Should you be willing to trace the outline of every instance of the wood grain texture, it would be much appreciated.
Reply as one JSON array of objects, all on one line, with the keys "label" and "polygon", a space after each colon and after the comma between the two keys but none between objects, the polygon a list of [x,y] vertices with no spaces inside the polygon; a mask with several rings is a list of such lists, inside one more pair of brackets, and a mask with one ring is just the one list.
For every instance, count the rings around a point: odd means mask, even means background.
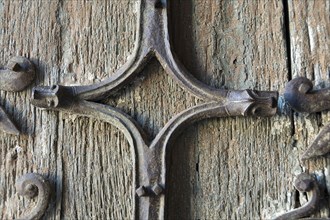
[{"label": "wood grain texture", "polygon": [[[314,89],[330,88],[330,57],[329,53],[330,45],[330,19],[329,15],[330,7],[330,2],[326,0],[318,0],[304,1],[290,0],[288,4],[290,34],[291,54],[292,78],[304,76],[312,80],[315,85]],[[296,150],[297,155],[302,155],[303,153],[312,142],[321,129],[325,124],[330,123],[330,111],[325,112],[310,114],[303,113],[294,115],[294,132],[293,136],[294,142],[293,146]],[[299,168],[315,174],[321,185],[321,192],[324,196],[321,206],[321,211],[314,216],[330,217],[330,212],[329,205],[330,199],[329,195],[330,189],[330,181],[329,170],[330,161],[329,157],[323,157],[309,160],[304,163],[300,161]],[[306,197],[300,194],[297,200],[302,204],[306,203]]]},{"label": "wood grain texture", "polygon": [[[330,121],[329,113],[309,115],[298,114],[294,118],[281,97],[278,116],[267,119],[239,118],[210,119],[190,127],[179,137],[167,159],[168,169],[166,212],[167,219],[269,219],[276,213],[287,211],[297,206],[296,193],[292,185],[295,174],[305,170],[317,174],[323,184],[324,193],[329,192],[329,159],[318,159],[302,165],[298,157],[307,147],[324,123]],[[288,14],[290,27],[289,40],[285,31],[285,8],[282,1],[262,0],[249,2],[241,0],[230,1],[204,0],[170,0],[171,36],[174,50],[190,72],[203,82],[219,88],[242,89],[277,90],[281,93],[289,78],[304,74],[316,80],[319,88],[329,84],[329,56],[326,52],[329,48],[329,0],[303,1],[293,0],[288,2]],[[38,110],[28,103],[32,87],[21,93],[0,92],[0,102],[23,131],[23,135],[17,137],[0,133],[0,219],[14,219],[24,211],[28,201],[16,196],[14,185],[16,178],[27,172],[38,172],[48,177],[54,185],[54,196],[44,219],[131,219],[133,214],[132,180],[133,164],[130,148],[122,133],[114,127],[100,121],[61,113]],[[68,85],[93,83],[108,77],[126,61],[134,46],[136,23],[136,1],[117,0],[107,1],[38,0],[34,1],[0,0],[0,46],[0,64],[4,65],[11,55],[22,55],[31,59],[37,67],[37,78],[35,85],[63,84]],[[153,138],[171,117],[200,101],[182,89],[166,74],[157,61],[152,60],[135,82],[104,102],[121,109],[134,117]],[[328,216],[330,200],[326,197],[320,216]],[[312,51],[307,41],[314,42]],[[291,47],[287,50],[288,39]],[[301,203],[305,197],[300,196]],[[300,55],[299,62],[296,55]]]},{"label": "wood grain texture", "polygon": [[[19,217],[27,205],[27,201],[19,197],[15,194],[14,184],[17,177],[24,173],[31,172],[38,172],[49,177],[54,187],[54,196],[44,219],[80,219],[93,218],[130,219],[133,213],[132,200],[132,166],[130,149],[123,135],[114,127],[98,121],[66,115],[60,113],[43,111],[35,108],[29,104],[31,87],[24,92],[20,93],[7,93],[1,92],[1,102],[22,129],[24,135],[17,137],[1,134],[1,140],[0,219],[11,219]],[[1,1],[1,60],[5,61],[12,55],[22,55],[31,59],[36,65],[38,71],[36,84],[40,85],[81,83],[85,84],[100,80],[109,75],[123,63],[132,50],[133,46],[136,25],[135,4],[128,1],[116,1],[112,2],[104,1],[10,1]],[[17,159],[11,159],[10,155],[14,150],[19,151]]]},{"label": "wood grain texture", "polygon": [[[294,159],[287,160],[288,157],[297,158],[290,146],[292,125],[289,116],[282,107],[281,115],[269,119],[231,118],[210,120],[199,124],[181,137],[182,141],[173,152],[170,161],[170,179],[174,182],[169,186],[168,199],[168,219],[268,219],[288,202],[280,199],[292,190],[292,186],[286,183],[287,178],[292,178],[291,170],[294,164]],[[288,77],[287,64],[287,56],[284,29],[284,14],[282,2],[276,1],[256,1],[252,2],[240,1],[182,1],[172,2],[171,10],[181,13],[172,13],[174,47],[179,57],[191,72],[201,80],[214,86],[234,89],[247,88],[265,90],[283,90]],[[169,195],[178,195],[173,198]]]}]

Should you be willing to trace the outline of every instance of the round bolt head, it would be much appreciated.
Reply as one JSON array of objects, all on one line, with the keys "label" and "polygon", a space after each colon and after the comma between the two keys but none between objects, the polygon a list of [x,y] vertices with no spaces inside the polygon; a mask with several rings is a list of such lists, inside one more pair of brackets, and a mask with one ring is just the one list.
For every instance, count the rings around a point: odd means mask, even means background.
[{"label": "round bolt head", "polygon": [[302,192],[304,192],[308,191],[313,187],[313,183],[314,181],[313,177],[305,173],[300,173],[302,174],[298,175],[294,183],[296,189]]}]

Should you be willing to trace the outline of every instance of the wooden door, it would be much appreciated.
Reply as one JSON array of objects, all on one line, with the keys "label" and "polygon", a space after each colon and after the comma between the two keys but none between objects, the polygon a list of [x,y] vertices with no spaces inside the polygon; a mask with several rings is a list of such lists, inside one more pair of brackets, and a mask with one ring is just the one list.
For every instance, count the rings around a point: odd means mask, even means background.
[{"label": "wooden door", "polygon": [[[252,1],[230,0],[171,0],[169,22],[172,47],[189,72],[202,82],[217,88],[240,89],[252,89],[268,91],[279,91],[278,112],[276,116],[268,118],[234,117],[207,119],[190,126],[176,139],[166,160],[167,168],[165,219],[268,219],[304,204],[309,197],[296,191],[292,185],[295,176],[302,172],[308,172],[316,175],[323,197],[320,210],[315,216],[329,217],[330,161],[327,157],[302,162],[299,158],[323,126],[330,121],[330,112],[307,114],[293,112],[282,97],[286,83],[297,76],[305,76],[313,80],[317,88],[330,87],[330,68],[329,43],[330,23],[329,17],[330,1],[326,0],[268,0]],[[134,198],[133,194],[134,162],[129,144],[122,132],[112,125],[99,120],[55,111],[44,111],[31,105],[30,100],[32,86],[57,84],[67,85],[96,83],[111,75],[122,66],[133,51],[137,27],[138,1],[120,0],[95,1],[75,0],[30,1],[12,0],[1,0],[0,7],[1,46],[0,57],[2,66],[13,54],[27,57],[36,65],[37,75],[34,84],[21,93],[0,91],[0,103],[18,126],[22,134],[17,136],[0,132],[0,219],[15,219],[27,211],[30,201],[16,194],[15,183],[19,176],[32,172],[39,173],[50,179],[53,193],[44,217],[46,219],[131,219],[134,215]],[[120,90],[118,94],[102,102],[122,110],[135,119],[152,139],[171,118],[188,108],[198,104],[200,100],[184,89],[166,73],[157,60],[153,58],[132,84]]]}]

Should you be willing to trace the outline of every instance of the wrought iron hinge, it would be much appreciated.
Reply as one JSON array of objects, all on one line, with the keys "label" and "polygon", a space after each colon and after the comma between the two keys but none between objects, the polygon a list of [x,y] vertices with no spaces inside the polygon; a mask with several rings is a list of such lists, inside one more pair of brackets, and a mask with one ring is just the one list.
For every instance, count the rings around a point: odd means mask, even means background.
[{"label": "wrought iron hinge", "polygon": [[[56,85],[48,87],[37,87],[33,89],[32,102],[35,106],[43,108],[73,113],[102,119],[113,124],[123,131],[129,142],[136,158],[135,170],[137,175],[135,186],[135,202],[136,208],[135,217],[141,219],[164,219],[164,190],[166,190],[166,175],[165,156],[174,138],[189,124],[202,119],[212,117],[241,116],[271,116],[276,114],[278,93],[276,92],[245,90],[228,90],[212,88],[195,79],[177,59],[172,50],[169,39],[167,15],[167,0],[141,0],[139,14],[137,36],[134,52],[129,61],[125,64],[110,78],[96,84],[85,86],[66,86]],[[184,88],[204,101],[204,103],[188,109],[172,118],[161,130],[151,143],[146,141],[144,132],[132,118],[123,112],[113,107],[97,103],[99,101],[106,98],[131,81],[144,67],[152,57],[156,57],[166,72]],[[328,109],[330,105],[329,97],[329,90],[311,91],[312,86],[311,82],[304,78],[298,78],[289,83],[284,96],[294,110],[312,112]],[[329,144],[324,146],[328,139],[323,138],[330,132],[327,126],[320,133],[321,137],[317,138],[318,152],[313,147],[305,154],[303,158],[323,154],[329,151]],[[295,213],[310,212],[312,206],[307,206],[289,213],[284,216],[295,217]],[[306,176],[300,176],[298,181],[306,183]],[[318,189],[315,184],[313,190]]]},{"label": "wrought iron hinge", "polygon": [[[165,156],[174,138],[188,125],[194,122],[205,118],[235,116],[271,116],[276,113],[278,92],[246,90],[232,90],[216,89],[208,86],[194,78],[176,58],[171,49],[168,30],[167,7],[167,0],[141,0],[139,7],[137,38],[133,55],[113,76],[99,83],[87,86],[66,86],[56,85],[48,87],[37,87],[33,89],[32,102],[35,106],[48,109],[68,112],[87,116],[102,119],[116,126],[123,131],[130,144],[136,158],[135,171],[137,176],[135,183],[135,203],[136,211],[134,216],[138,219],[164,219],[165,194],[163,193],[166,188],[166,173]],[[102,104],[96,102],[106,98],[131,81],[145,66],[151,57],[156,57],[168,75],[177,81],[179,85],[204,101],[204,103],[188,109],[173,117],[161,130],[151,143],[147,142],[143,131],[137,123],[128,115],[116,108]]]}]

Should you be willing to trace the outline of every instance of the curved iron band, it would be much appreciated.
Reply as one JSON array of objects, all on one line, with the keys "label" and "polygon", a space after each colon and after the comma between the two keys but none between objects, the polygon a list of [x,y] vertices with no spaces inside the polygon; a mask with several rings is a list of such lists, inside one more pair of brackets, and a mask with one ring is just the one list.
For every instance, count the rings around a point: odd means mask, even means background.
[{"label": "curved iron band", "polygon": [[34,173],[29,173],[22,176],[17,180],[16,184],[16,188],[19,195],[25,196],[31,199],[36,196],[38,197],[36,206],[31,210],[27,213],[19,218],[19,219],[30,220],[36,220],[41,218],[44,214],[48,206],[51,193],[51,188],[49,183],[42,175]]},{"label": "curved iron band", "polygon": [[[267,116],[271,112],[276,113],[276,107],[277,93],[269,92],[269,96],[266,98],[260,97],[257,91],[248,90],[244,90],[238,95],[232,95],[236,97],[240,97],[238,101],[227,102],[224,104],[221,102],[210,102],[198,105],[190,108],[177,115],[170,120],[160,131],[150,145],[150,149],[154,149],[161,152],[164,164],[162,164],[163,169],[162,176],[163,182],[165,179],[165,153],[171,151],[166,148],[171,145],[171,140],[174,140],[180,132],[184,130],[186,126],[203,119],[217,117],[244,116]],[[229,95],[230,99],[235,99],[230,95]]]},{"label": "curved iron band", "polygon": [[[131,148],[133,164],[134,164],[134,170],[133,175],[134,185],[137,186],[148,182],[147,176],[141,174],[145,172],[147,166],[145,158],[148,149],[145,136],[143,135],[143,131],[137,123],[129,116],[123,112],[119,110],[109,106],[92,102],[86,101],[80,101],[71,107],[73,108],[68,109],[69,112],[81,115],[91,117],[102,120],[109,123],[113,125],[123,132],[129,143]],[[133,198],[135,198],[135,186],[133,192]],[[134,207],[136,207],[136,198],[134,201]],[[134,216],[136,213],[134,211]],[[135,216],[132,217],[135,219]]]},{"label": "curved iron band", "polygon": [[308,113],[319,112],[330,109],[330,88],[326,89],[316,90],[312,90],[313,86],[312,82],[308,79],[304,77],[299,77],[290,81],[287,85],[285,89],[284,96],[285,99],[294,110],[298,112],[306,112]]},{"label": "curved iron band", "polygon": [[112,76],[97,84],[84,86],[76,86],[72,87],[75,96],[85,100],[94,101],[102,100],[122,87],[126,84],[130,82],[132,78],[138,74],[152,57],[156,57],[159,61],[167,73],[173,78],[185,89],[186,89],[196,96],[204,100],[222,101],[226,101],[228,92],[228,90],[213,88],[201,82],[192,76],[180,62],[176,58],[171,49],[168,30],[168,26],[167,11],[166,7],[160,8],[156,8],[155,6],[159,0],[141,0],[140,5],[140,12],[138,19],[135,47],[130,59]]},{"label": "curved iron band", "polygon": [[286,220],[290,219],[291,220],[298,219],[309,216],[318,210],[320,198],[320,192],[319,187],[315,179],[311,176],[305,173],[301,173],[297,178],[294,184],[295,187],[298,191],[303,192],[311,192],[312,194],[311,199],[303,206],[283,214],[275,218],[275,220]]},{"label": "curved iron band", "polygon": [[[50,109],[69,112],[102,120],[112,124],[121,130],[125,135],[128,140],[132,150],[135,169],[134,177],[136,188],[140,186],[148,186],[157,184],[165,188],[166,164],[165,160],[167,148],[172,140],[187,126],[196,121],[212,117],[243,116],[261,116],[276,112],[276,106],[277,93],[272,92],[268,92],[266,97],[260,96],[260,92],[248,90],[228,93],[228,97],[232,100],[236,100],[224,104],[221,102],[210,102],[190,108],[176,116],[168,122],[155,138],[150,145],[147,142],[143,131],[135,121],[131,117],[117,109],[109,106],[88,101],[77,99],[67,87],[57,86],[52,88],[44,87],[34,88],[33,92],[32,103],[37,106]],[[165,199],[163,195],[152,197],[140,197],[138,204],[139,207],[138,212],[139,219],[163,219],[164,215],[164,207]]]},{"label": "curved iron band", "polygon": [[[265,116],[273,116],[276,112],[278,92],[270,92],[243,90],[239,91],[215,89],[204,84],[193,77],[176,59],[171,50],[168,36],[166,4],[159,4],[159,0],[141,0],[136,43],[132,58],[111,77],[97,84],[86,86],[55,86],[34,88],[32,102],[36,106],[56,110],[61,110],[105,120],[113,124],[123,131],[133,150],[135,169],[136,173],[134,177],[136,187],[154,185],[158,186],[158,192],[160,187],[165,187],[165,151],[171,140],[187,125],[204,118],[246,115]],[[156,57],[168,74],[178,81],[180,85],[208,103],[193,107],[176,116],[170,121],[164,127],[149,146],[144,138],[138,125],[126,114],[114,108],[91,102],[101,100],[115,92],[128,82],[142,70],[151,57]],[[155,196],[148,196],[134,197],[138,202],[138,210],[136,207],[136,215],[141,219],[163,219],[165,198],[161,193],[156,193]]]},{"label": "curved iron band", "polygon": [[[130,116],[123,112],[118,109],[106,105],[88,101],[82,100],[70,99],[65,101],[65,105],[63,102],[55,102],[59,100],[52,100],[51,103],[56,105],[51,107],[49,106],[47,107],[57,111],[62,111],[89,117],[95,118],[111,124],[118,128],[122,132],[123,132],[131,148],[132,156],[133,163],[135,172],[133,174],[134,185],[138,185],[141,183],[148,182],[147,177],[138,175],[139,174],[144,173],[145,166],[146,166],[144,158],[146,157],[145,154],[148,150],[148,149],[144,132],[140,127]],[[46,100],[49,94],[44,92],[47,91],[44,87],[40,88],[34,88],[33,91],[32,104],[33,104],[42,108],[47,108],[40,101],[41,95],[46,95]],[[68,89],[65,87],[57,87],[58,90],[64,89]],[[135,191],[133,196],[135,196]],[[136,206],[134,203],[134,207]]]}]

